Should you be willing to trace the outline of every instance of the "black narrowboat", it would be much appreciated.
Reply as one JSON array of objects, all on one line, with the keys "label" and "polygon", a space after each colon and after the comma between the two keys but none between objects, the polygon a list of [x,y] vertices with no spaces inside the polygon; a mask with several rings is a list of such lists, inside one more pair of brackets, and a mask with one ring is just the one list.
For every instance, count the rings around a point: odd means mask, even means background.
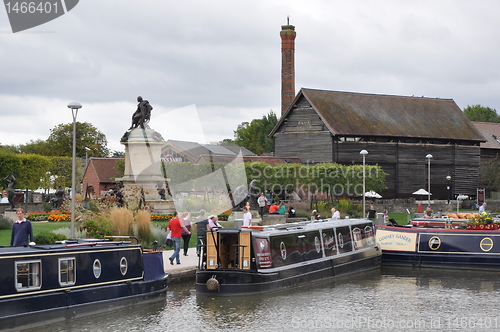
[{"label": "black narrowboat", "polygon": [[21,328],[29,328],[72,319],[92,314],[106,312],[135,305],[140,303],[165,300],[168,276],[164,271],[162,254],[145,252],[140,245],[131,244],[131,242],[94,240],[69,240],[62,243],[47,245],[35,245],[27,247],[0,247],[0,330],[17,330]]},{"label": "black narrowboat", "polygon": [[301,222],[268,226],[254,226],[238,229],[222,229],[212,232],[207,232],[206,245],[202,253],[196,275],[196,289],[198,294],[221,295],[233,295],[269,292],[302,285],[319,280],[377,268],[381,265],[381,252],[375,240],[374,225],[370,220],[360,219],[344,219],[342,220],[322,220],[315,222]]},{"label": "black narrowboat", "polygon": [[438,219],[426,220],[420,219],[412,221],[404,227],[376,225],[376,238],[383,252],[382,259],[383,265],[402,265],[420,267],[434,267],[479,270],[500,270],[500,232],[496,226],[489,229],[463,229],[461,226],[464,220],[452,220]]}]

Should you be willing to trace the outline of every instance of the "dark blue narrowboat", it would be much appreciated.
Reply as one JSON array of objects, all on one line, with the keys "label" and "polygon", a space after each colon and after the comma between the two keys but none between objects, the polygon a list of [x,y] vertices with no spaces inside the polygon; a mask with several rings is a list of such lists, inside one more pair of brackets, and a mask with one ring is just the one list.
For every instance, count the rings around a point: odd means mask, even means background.
[{"label": "dark blue narrowboat", "polygon": [[438,267],[481,270],[500,270],[500,231],[496,229],[461,229],[462,222],[433,219],[426,222],[422,220],[413,221],[405,227],[384,226],[376,225],[376,239],[382,250],[382,265],[409,265],[419,267]]},{"label": "dark blue narrowboat", "polygon": [[239,229],[222,229],[207,233],[206,245],[201,255],[196,275],[196,293],[214,295],[233,295],[269,292],[302,285],[320,280],[376,268],[381,265],[381,252],[375,240],[374,225],[370,220],[360,219],[345,219],[341,220],[321,220],[317,222],[304,222],[267,226],[255,226]]},{"label": "dark blue narrowboat", "polygon": [[140,245],[119,241],[115,242],[99,240],[69,240],[65,242],[48,245],[35,245],[27,247],[0,247],[0,330],[17,330],[21,328],[30,328],[50,323],[59,322],[97,313],[107,312],[141,303],[164,300],[166,292],[168,275],[164,272],[162,253],[145,252]]}]

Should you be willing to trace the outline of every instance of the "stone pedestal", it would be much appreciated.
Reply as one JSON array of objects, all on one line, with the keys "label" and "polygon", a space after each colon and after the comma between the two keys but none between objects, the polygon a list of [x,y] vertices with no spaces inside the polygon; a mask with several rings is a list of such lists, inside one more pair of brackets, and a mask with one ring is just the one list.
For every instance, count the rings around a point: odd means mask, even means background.
[{"label": "stone pedestal", "polygon": [[17,216],[16,210],[12,210],[8,209],[10,210],[6,210],[3,215],[4,218],[11,221],[12,222],[16,221],[18,219]]},{"label": "stone pedestal", "polygon": [[125,191],[125,195],[134,191],[134,195],[139,200],[142,188],[146,203],[153,208],[153,213],[158,214],[174,213],[175,207],[172,198],[167,195],[165,200],[162,200],[158,192],[158,187],[166,188],[166,180],[164,176],[160,159],[162,149],[166,144],[161,135],[152,129],[146,129],[136,128],[129,132],[127,140],[121,140],[125,147],[125,171],[123,177],[115,180],[122,183]]}]

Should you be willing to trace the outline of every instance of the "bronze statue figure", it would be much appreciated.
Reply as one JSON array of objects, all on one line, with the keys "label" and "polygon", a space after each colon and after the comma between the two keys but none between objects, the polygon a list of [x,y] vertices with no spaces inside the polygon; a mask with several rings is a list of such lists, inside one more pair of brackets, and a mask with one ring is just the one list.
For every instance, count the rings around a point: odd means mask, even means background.
[{"label": "bronze statue figure", "polygon": [[11,172],[3,179],[8,182],[8,200],[11,206],[11,209],[14,210],[15,208],[14,202],[15,190],[16,180],[12,172]]},{"label": "bronze statue figure", "polygon": [[153,108],[149,103],[147,100],[142,100],[144,99],[140,96],[137,97],[138,104],[137,109],[134,113],[132,117],[132,124],[129,130],[139,127],[143,129],[145,129],[145,123],[148,123],[150,119],[151,111]]},{"label": "bronze statue figure", "polygon": [[63,202],[65,193],[60,184],[58,188],[58,189],[55,193],[53,198],[51,198],[50,202],[52,211],[53,210],[58,210],[61,206]]}]

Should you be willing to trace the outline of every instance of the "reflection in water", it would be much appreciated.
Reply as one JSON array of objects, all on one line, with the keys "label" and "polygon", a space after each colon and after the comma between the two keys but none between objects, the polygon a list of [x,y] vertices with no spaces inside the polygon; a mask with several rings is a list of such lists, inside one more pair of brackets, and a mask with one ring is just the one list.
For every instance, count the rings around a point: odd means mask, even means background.
[{"label": "reflection in water", "polygon": [[232,331],[237,328],[246,331],[280,331],[315,330],[319,331],[346,330],[398,331],[407,330],[432,331],[456,331],[463,330],[492,331],[500,329],[500,321],[492,311],[500,305],[500,280],[497,272],[478,272],[430,269],[384,267],[380,270],[334,279],[271,294],[229,297],[197,296],[192,282],[170,286],[166,301],[50,327],[47,331],[114,331],[118,330],[135,331]]}]

